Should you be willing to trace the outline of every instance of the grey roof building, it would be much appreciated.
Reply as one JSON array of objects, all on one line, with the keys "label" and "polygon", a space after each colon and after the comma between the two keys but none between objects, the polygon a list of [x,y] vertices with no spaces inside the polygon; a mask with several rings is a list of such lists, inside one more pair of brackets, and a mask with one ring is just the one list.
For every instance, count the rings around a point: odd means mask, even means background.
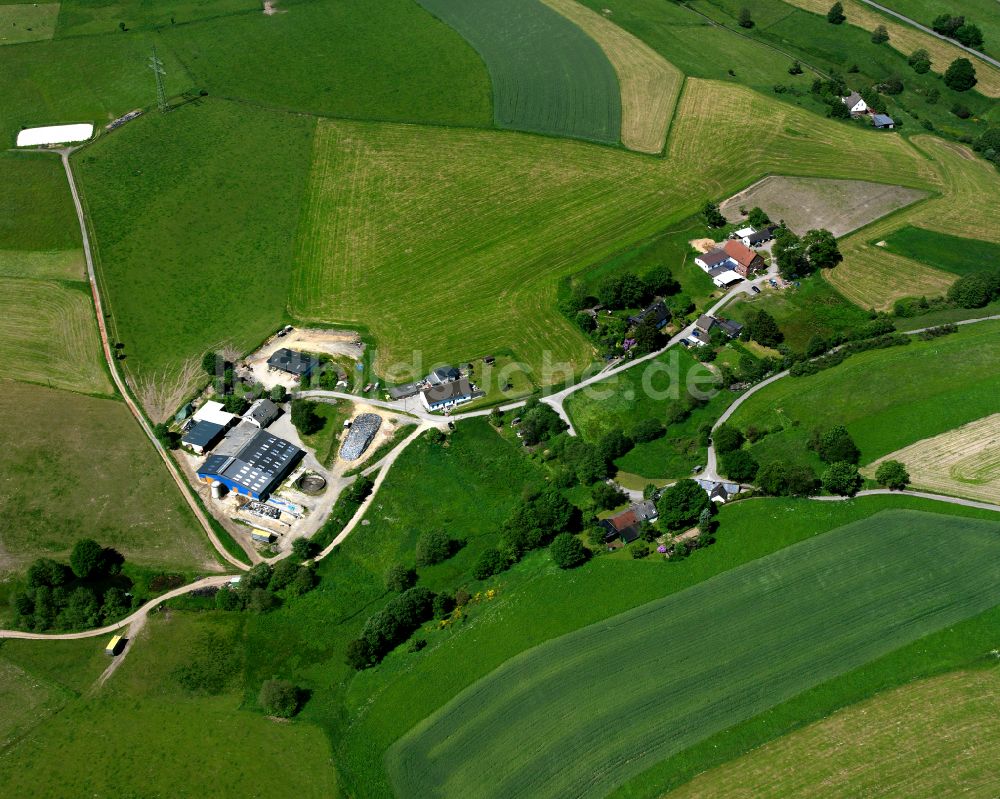
[{"label": "grey roof building", "polygon": [[643,323],[646,319],[651,317],[657,329],[662,329],[670,319],[670,312],[666,307],[664,301],[658,301],[653,303],[636,315],[629,317],[628,322],[633,325],[638,325]]},{"label": "grey roof building", "polygon": [[308,375],[316,365],[316,360],[308,354],[291,350],[287,348],[280,348],[269,357],[267,362],[269,367],[298,376]]},{"label": "grey roof building", "polygon": [[399,400],[414,396],[419,393],[420,389],[417,383],[413,382],[388,388],[388,393],[391,399],[395,400]]},{"label": "grey roof building", "polygon": [[730,338],[737,338],[743,329],[743,325],[735,321],[716,318],[716,325]]},{"label": "grey roof building", "polygon": [[894,129],[894,120],[886,114],[877,113],[872,116],[872,124],[877,128]]},{"label": "grey roof building", "polygon": [[197,453],[201,454],[210,449],[223,435],[225,428],[219,424],[207,421],[199,421],[181,438],[182,444],[191,448]]},{"label": "grey roof building", "polygon": [[243,420],[252,424],[261,429],[266,427],[279,417],[281,412],[279,407],[268,398],[260,398],[253,403],[250,407],[243,415]]},{"label": "grey roof building", "polygon": [[291,443],[258,428],[250,422],[243,421],[229,433],[211,456],[206,459],[197,472],[199,479],[206,481],[218,480],[230,489],[253,498],[263,500],[276,488],[304,453]]},{"label": "grey roof building", "polygon": [[428,410],[436,410],[449,407],[469,401],[475,396],[475,392],[466,377],[461,379],[439,385],[432,386],[424,390],[421,394],[422,402]]},{"label": "grey roof building", "polygon": [[458,380],[460,376],[459,370],[453,366],[447,366],[434,369],[426,378],[427,382],[432,386],[438,386],[450,382]]}]

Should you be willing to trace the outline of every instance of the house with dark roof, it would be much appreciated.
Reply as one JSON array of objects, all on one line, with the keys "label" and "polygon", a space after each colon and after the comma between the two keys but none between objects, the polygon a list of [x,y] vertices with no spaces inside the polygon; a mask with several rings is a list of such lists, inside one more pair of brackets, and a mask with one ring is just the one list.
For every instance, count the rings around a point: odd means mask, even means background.
[{"label": "house with dark roof", "polygon": [[392,400],[402,400],[417,395],[420,390],[418,383],[413,382],[388,388],[388,394]]},{"label": "house with dark roof", "polygon": [[280,408],[268,398],[260,398],[253,403],[247,411],[243,414],[242,419],[247,422],[261,429],[266,427],[278,418],[281,412]]},{"label": "house with dark roof", "polygon": [[841,98],[841,102],[845,104],[849,112],[853,116],[859,116],[867,113],[869,109],[864,99],[856,92],[852,92],[849,96]]},{"label": "house with dark roof", "polygon": [[726,263],[731,259],[725,251],[718,249],[713,249],[707,252],[696,255],[693,262],[704,271],[709,272],[717,267],[724,266],[727,268],[733,268]]},{"label": "house with dark roof", "polygon": [[633,512],[638,522],[655,522],[658,517],[658,512],[654,501],[652,499],[636,503],[630,506],[629,510]]},{"label": "house with dark roof", "polygon": [[765,264],[763,258],[756,252],[739,241],[729,240],[724,243],[724,252],[736,263],[735,270],[741,277],[747,277],[754,272],[764,268]]},{"label": "house with dark roof", "polygon": [[421,399],[425,407],[431,411],[446,409],[472,400],[477,394],[467,378],[461,378],[450,382],[430,386],[421,392]]},{"label": "house with dark roof", "polygon": [[741,240],[746,247],[755,247],[760,246],[774,238],[774,228],[768,226],[758,231],[754,232],[745,236]]},{"label": "house with dark roof", "polygon": [[210,483],[217,480],[232,491],[263,501],[275,490],[305,453],[293,444],[258,428],[250,422],[243,422],[230,431],[222,442],[197,470],[199,480]]},{"label": "house with dark roof", "polygon": [[217,423],[208,421],[199,421],[184,434],[181,440],[182,444],[190,448],[200,455],[211,449],[222,437],[226,427]]},{"label": "house with dark roof", "polygon": [[880,129],[894,129],[894,120],[886,114],[876,113],[871,116],[873,126]]},{"label": "house with dark roof", "polygon": [[601,520],[598,525],[605,529],[604,542],[609,545],[618,539],[626,545],[640,538],[639,520],[633,510],[629,509],[613,517]]},{"label": "house with dark roof", "polygon": [[716,318],[716,324],[730,339],[738,337],[743,329],[743,325],[737,322],[730,320]]},{"label": "house with dark roof", "polygon": [[695,329],[700,332],[706,335],[710,334],[711,330],[715,324],[715,319],[711,316],[704,314],[699,316],[695,323]]},{"label": "house with dark roof", "polygon": [[269,368],[285,372],[298,377],[308,376],[317,365],[316,359],[305,353],[291,350],[287,348],[282,348],[275,351],[268,359],[267,363]]},{"label": "house with dark roof", "polygon": [[637,314],[628,318],[628,323],[633,326],[638,326],[651,317],[657,330],[662,329],[669,321],[671,317],[670,312],[663,301],[658,301],[653,303]]}]

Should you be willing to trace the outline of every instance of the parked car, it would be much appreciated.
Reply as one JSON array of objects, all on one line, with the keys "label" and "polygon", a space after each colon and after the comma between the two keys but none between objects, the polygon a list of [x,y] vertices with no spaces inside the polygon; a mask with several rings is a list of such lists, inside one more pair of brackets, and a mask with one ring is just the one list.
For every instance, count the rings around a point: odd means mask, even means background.
[{"label": "parked car", "polygon": [[759,294],[761,290],[758,286],[755,285],[751,287],[753,292]]}]

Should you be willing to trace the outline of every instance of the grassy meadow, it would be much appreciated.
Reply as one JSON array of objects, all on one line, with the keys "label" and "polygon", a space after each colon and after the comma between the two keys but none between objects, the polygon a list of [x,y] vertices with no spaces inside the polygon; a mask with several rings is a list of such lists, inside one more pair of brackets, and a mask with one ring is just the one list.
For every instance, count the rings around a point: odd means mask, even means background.
[{"label": "grassy meadow", "polygon": [[[638,421],[648,418],[664,420],[668,406],[684,400],[688,393],[709,391],[715,379],[709,368],[695,360],[686,349],[675,347],[642,366],[628,370],[571,395],[565,405],[575,428],[584,439],[595,442],[612,429],[621,429],[627,434]],[[700,445],[698,428],[704,424],[712,424],[736,396],[727,390],[714,394],[706,405],[693,411],[685,421],[668,426],[665,436],[649,442],[640,443],[615,462],[623,472],[654,480],[661,480],[690,476],[693,466],[705,463],[706,448]]]},{"label": "grassy meadow", "polygon": [[843,363],[812,376],[782,379],[755,394],[736,410],[729,422],[742,430],[753,424],[761,429],[784,428],[779,432],[772,432],[750,448],[759,461],[812,458],[805,445],[812,430],[817,427],[824,429],[841,423],[847,427],[862,453],[862,462],[868,462],[916,441],[946,431],[995,411],[997,393],[1000,388],[1000,322],[985,322],[962,328],[956,334],[929,341],[914,341],[908,346],[866,352],[852,356]]},{"label": "grassy meadow", "polygon": [[87,0],[63,0],[59,5],[59,18],[57,36],[61,38],[87,35],[108,34],[121,38],[122,34],[119,24],[124,22],[128,32],[157,29],[179,25],[189,25],[193,22],[224,16],[229,17],[240,14],[261,14],[261,4],[255,0],[173,0],[169,3],[149,3],[132,0],[103,0],[99,4]]},{"label": "grassy meadow", "polygon": [[801,280],[799,287],[791,286],[778,290],[765,287],[761,293],[753,296],[744,295],[725,307],[724,315],[743,323],[748,312],[765,310],[774,317],[785,337],[785,342],[796,351],[804,351],[807,344],[814,335],[824,336],[851,331],[870,321],[867,313],[847,300],[819,275]]},{"label": "grassy meadow", "polygon": [[[942,675],[894,689],[790,734],[732,762],[695,777],[690,783],[665,795],[671,799],[732,799],[751,796],[760,799],[782,799],[791,795],[805,799],[840,799],[873,795],[914,799],[944,799],[952,797],[989,797],[995,793],[995,772],[991,765],[1000,757],[1000,740],[994,720],[1000,709],[997,698],[1000,687],[1000,671],[996,667]],[[968,746],[974,740],[974,752]]]},{"label": "grassy meadow", "polygon": [[6,45],[47,40],[53,38],[60,9],[60,3],[31,3],[24,2],[0,5],[0,45]]},{"label": "grassy meadow", "polygon": [[[257,4],[253,12],[164,28],[159,34],[167,49],[181,61],[195,85],[221,97],[243,100],[258,106],[339,117],[490,127],[492,116],[490,80],[481,59],[459,35],[411,0],[380,0],[376,6],[362,0],[319,0],[315,2],[278,2],[274,5],[283,13],[265,16]],[[273,144],[280,150],[281,136]]]},{"label": "grassy meadow", "polygon": [[[153,614],[125,662],[97,694],[63,684],[61,675],[31,675],[43,690],[63,693],[65,704],[57,715],[31,719],[32,730],[21,729],[21,738],[0,752],[0,795],[56,798],[69,795],[166,797],[231,796],[272,796],[327,797],[338,794],[335,776],[329,765],[329,746],[320,731],[309,725],[281,723],[265,718],[252,701],[244,703],[244,654],[238,646],[245,617],[215,613],[187,613]],[[103,638],[74,642],[78,657],[108,664]],[[20,649],[41,661],[54,642],[25,642]],[[210,688],[193,694],[181,680],[185,671],[198,675]],[[6,664],[8,647],[16,642],[4,642],[0,650],[0,667]],[[287,767],[288,755],[294,751],[296,768]],[[65,696],[66,691],[83,692],[84,696]]]},{"label": "grassy meadow", "polygon": [[0,452],[0,513],[8,522],[0,533],[0,571],[22,571],[36,557],[66,558],[76,539],[89,536],[122,552],[130,562],[143,567],[186,570],[217,569],[214,553],[147,439],[122,403],[34,386],[8,384],[0,397],[0,436],[6,443]]},{"label": "grassy meadow", "polygon": [[598,43],[611,63],[618,78],[621,100],[621,141],[624,146],[636,151],[657,154],[663,150],[668,129],[684,78],[681,72],[644,43],[601,15],[593,12],[574,0],[543,0],[550,6],[573,22]]},{"label": "grassy meadow", "polygon": [[[854,26],[868,32],[872,31],[879,25],[884,25],[890,37],[887,46],[907,56],[918,49],[927,50],[931,58],[933,72],[943,74],[947,67],[954,59],[968,55],[965,51],[953,44],[926,33],[888,15],[883,14],[859,0],[841,0],[848,26]],[[1000,70],[972,56],[979,81],[976,90],[992,98],[1000,97]],[[825,16],[831,6],[823,0],[787,0],[788,3],[819,15]],[[899,0],[895,0],[884,5],[907,14],[899,6]],[[987,16],[982,14],[977,23],[985,22]],[[953,5],[950,13],[957,13]],[[901,0],[906,4],[914,0]],[[939,8],[933,16],[943,11]]]},{"label": "grassy meadow", "polygon": [[900,139],[819,120],[797,108],[771,105],[749,90],[722,83],[688,80],[683,91],[665,161],[584,144],[516,134],[329,121],[318,123],[305,230],[299,241],[291,302],[292,314],[304,321],[366,322],[379,344],[377,369],[406,361],[417,347],[427,362],[461,360],[506,347],[540,374],[542,353],[578,372],[591,361],[590,346],[554,306],[558,279],[597,262],[693,213],[708,197],[722,197],[752,182],[764,171],[863,177],[878,169],[886,179],[929,188],[938,182],[931,164]]},{"label": "grassy meadow", "polygon": [[614,69],[598,43],[568,19],[539,0],[493,0],[488,3],[469,3],[464,0],[417,0],[423,8],[452,27],[475,48],[485,63],[492,81],[494,122],[498,127],[616,144],[620,140],[622,111],[618,80]]},{"label": "grassy meadow", "polygon": [[991,263],[996,254],[997,243],[960,237],[908,225],[885,237],[883,248],[888,251],[899,255],[957,275],[962,275],[986,269]]},{"label": "grassy meadow", "polygon": [[[978,50],[996,56],[1000,51],[1000,21],[997,17],[997,10],[994,3],[989,0],[949,0],[946,11],[932,0],[887,0],[884,5],[930,28],[935,17],[942,13],[948,13],[956,15],[964,15],[967,21],[975,23],[983,31],[984,45]],[[976,60],[977,71],[981,61]]]},{"label": "grassy meadow", "polygon": [[[80,185],[95,234],[94,250],[108,311],[111,336],[125,344],[125,367],[132,380],[169,386],[185,361],[199,359],[207,349],[228,344],[243,352],[254,348],[285,320],[285,304],[292,267],[292,245],[305,188],[314,122],[309,118],[251,108],[235,103],[210,100],[162,114],[145,115],[74,157]],[[153,414],[172,413],[177,407],[168,407]]]},{"label": "grassy meadow", "polygon": [[984,564],[1000,550],[996,523],[908,511],[890,511],[835,530],[733,570],[696,586],[531,650],[473,685],[404,736],[387,752],[386,763],[397,796],[458,795],[603,796],[654,763],[802,692],[923,636],[991,608],[1000,601],[1000,567]]}]

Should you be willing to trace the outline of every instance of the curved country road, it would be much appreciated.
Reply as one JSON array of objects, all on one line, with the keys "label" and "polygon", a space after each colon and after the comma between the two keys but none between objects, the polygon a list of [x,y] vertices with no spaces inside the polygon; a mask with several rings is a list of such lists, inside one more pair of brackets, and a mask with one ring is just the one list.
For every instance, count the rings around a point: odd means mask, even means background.
[{"label": "curved country road", "polygon": [[100,293],[98,287],[84,212],[69,159],[75,148],[59,150],[79,222],[89,281],[104,355],[109,371],[118,390],[130,411],[160,456],[195,517],[201,525],[210,542],[222,558],[236,568],[243,570],[250,568],[230,554],[220,542],[203,511],[191,493],[191,489],[168,454],[155,436],[151,427],[130,395],[124,382],[119,373],[111,350]]},{"label": "curved country road", "polygon": [[78,640],[110,634],[145,618],[151,610],[166,601],[201,588],[218,587],[228,583],[234,575],[227,574],[207,577],[176,589],[167,592],[151,600],[123,619],[110,625],[85,631],[66,633],[35,633],[16,630],[0,630],[0,639],[49,640]]}]

